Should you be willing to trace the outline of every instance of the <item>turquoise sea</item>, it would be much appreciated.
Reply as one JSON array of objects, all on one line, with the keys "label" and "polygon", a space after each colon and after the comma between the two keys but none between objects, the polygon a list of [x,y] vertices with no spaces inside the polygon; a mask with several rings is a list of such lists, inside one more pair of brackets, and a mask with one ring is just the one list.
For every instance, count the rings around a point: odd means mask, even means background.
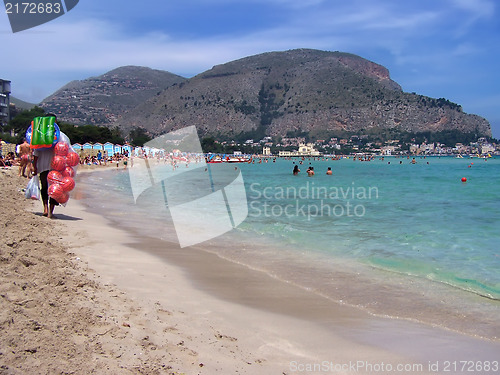
[{"label": "turquoise sea", "polygon": [[[471,315],[483,329],[474,332],[482,334],[494,325],[494,335],[499,334],[500,287],[500,159],[458,159],[450,157],[416,157],[416,164],[410,164],[411,159],[393,157],[377,158],[369,162],[346,158],[339,160],[323,159],[269,160],[250,164],[211,165],[208,169],[230,168],[233,174],[241,171],[248,203],[248,216],[237,228],[219,237],[198,245],[229,259],[249,266],[340,302],[358,306],[377,314],[423,320],[455,328],[464,322],[445,321],[462,306],[466,310],[461,316]],[[170,242],[177,242],[162,184],[144,192],[135,204],[132,195],[128,171],[120,169],[81,176],[80,182],[89,198],[84,203],[119,225],[132,229],[139,235],[158,237]],[[191,179],[187,185],[178,187],[186,196],[196,187]],[[299,164],[301,171],[297,176],[292,175],[293,164]],[[315,176],[307,177],[306,170],[310,165],[314,167]],[[327,166],[332,168],[333,176],[326,175]]]},{"label": "turquoise sea", "polygon": [[[429,157],[417,159],[417,164],[410,164],[408,159],[386,158],[364,163],[347,158],[339,161],[304,161],[299,176],[291,175],[291,162],[280,161],[259,167],[250,166],[243,169],[250,203],[249,217],[241,227],[246,230],[272,237],[282,242],[328,255],[351,258],[357,261],[404,274],[410,274],[446,283],[494,299],[500,299],[500,160],[462,159]],[[289,210],[290,215],[281,215],[286,205],[293,204],[298,200],[301,206]],[[317,172],[313,178],[307,178],[305,171],[310,162]],[[282,187],[288,186],[297,188],[282,194]],[[327,166],[331,166],[334,172],[332,176],[326,176]],[[269,203],[266,211],[262,201]],[[466,184],[461,181],[462,177],[468,178]]]}]

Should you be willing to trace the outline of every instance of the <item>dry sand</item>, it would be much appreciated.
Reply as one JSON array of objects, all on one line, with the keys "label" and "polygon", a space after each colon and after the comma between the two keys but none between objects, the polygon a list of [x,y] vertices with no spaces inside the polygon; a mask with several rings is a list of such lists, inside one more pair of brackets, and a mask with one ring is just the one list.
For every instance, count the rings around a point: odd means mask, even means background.
[{"label": "dry sand", "polygon": [[[13,171],[0,170],[2,236],[0,243],[0,374],[214,374],[373,373],[360,366],[373,366],[377,373],[436,373],[429,370],[429,362],[457,359],[479,359],[492,361],[500,348],[497,344],[415,324],[388,319],[375,318],[353,308],[342,306],[261,273],[221,259],[215,255],[194,249],[182,250],[173,244],[167,246],[152,239],[136,238],[121,229],[112,227],[104,218],[87,211],[77,200],[71,199],[66,208],[56,207],[56,221],[40,216],[41,202],[27,201],[19,191],[28,181],[17,177]],[[414,367],[415,371],[387,371],[389,364],[395,369],[398,364]]]},{"label": "dry sand", "polygon": [[[199,365],[179,341],[166,339],[153,344],[148,337],[149,331],[140,325],[148,320],[146,311],[113,286],[94,281],[92,271],[88,270],[62,239],[67,234],[61,221],[52,220],[41,216],[41,202],[26,200],[20,190],[27,184],[27,179],[17,177],[17,168],[0,170],[0,192],[1,196],[0,221],[1,228],[0,251],[0,374],[171,374],[194,373]],[[168,316],[169,312],[156,308],[158,315]],[[61,219],[71,218],[60,214]]]}]

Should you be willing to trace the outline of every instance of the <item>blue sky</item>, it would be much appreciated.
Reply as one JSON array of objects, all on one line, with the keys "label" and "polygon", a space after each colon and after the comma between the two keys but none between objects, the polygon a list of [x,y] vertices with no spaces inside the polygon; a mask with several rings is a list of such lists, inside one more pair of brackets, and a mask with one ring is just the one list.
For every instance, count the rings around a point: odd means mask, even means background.
[{"label": "blue sky", "polygon": [[299,0],[147,0],[142,2],[126,0],[80,0],[79,4],[67,14],[53,21],[29,30],[12,34],[5,12],[0,14],[0,33],[3,47],[0,62],[0,78],[12,80],[12,95],[27,101],[38,102],[71,80],[100,75],[119,66],[138,65],[164,70],[187,77],[191,77],[221,63],[264,52],[303,48],[350,52],[385,66],[404,90],[438,98],[443,97],[462,105],[465,112],[478,114],[489,120],[495,137],[500,139],[500,3],[493,0]]}]

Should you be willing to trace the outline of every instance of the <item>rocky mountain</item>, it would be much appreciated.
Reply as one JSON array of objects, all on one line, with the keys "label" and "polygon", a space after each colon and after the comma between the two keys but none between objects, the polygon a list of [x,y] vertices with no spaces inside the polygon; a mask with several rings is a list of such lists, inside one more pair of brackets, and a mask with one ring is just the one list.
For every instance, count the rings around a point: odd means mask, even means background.
[{"label": "rocky mountain", "polygon": [[384,67],[352,54],[304,49],[281,52],[270,52],[241,59],[217,66],[182,83],[172,86],[122,116],[116,121],[122,129],[130,129],[138,126],[143,127],[153,135],[157,135],[190,125],[196,125],[201,134],[236,136],[240,134],[283,136],[291,133],[306,132],[315,137],[325,137],[342,131],[357,132],[367,131],[376,132],[382,129],[392,129],[411,132],[448,130],[455,129],[465,132],[475,131],[479,134],[491,135],[490,125],[484,118],[463,113],[460,106],[445,99],[437,99],[403,92],[398,84],[390,79],[388,70]]},{"label": "rocky mountain", "polygon": [[100,76],[78,81],[72,81],[42,101],[39,105],[48,112],[52,112],[65,121],[80,125],[85,124],[112,125],[120,115],[174,84],[183,82],[187,79],[168,72],[135,66],[125,66],[113,70]]},{"label": "rocky mountain", "polygon": [[437,99],[405,92],[393,81],[385,67],[352,54],[305,49],[271,52],[248,57],[217,66],[188,80],[169,73],[134,67],[119,68],[100,77],[70,83],[42,103],[43,107],[61,114],[64,120],[75,123],[92,123],[119,126],[126,135],[132,128],[141,127],[154,136],[190,125],[196,125],[200,134],[228,137],[241,137],[282,136],[306,132],[314,138],[325,138],[342,132],[373,133],[390,130],[411,132],[456,130],[490,136],[491,132],[488,121],[478,116],[463,113],[461,106],[444,99]]}]

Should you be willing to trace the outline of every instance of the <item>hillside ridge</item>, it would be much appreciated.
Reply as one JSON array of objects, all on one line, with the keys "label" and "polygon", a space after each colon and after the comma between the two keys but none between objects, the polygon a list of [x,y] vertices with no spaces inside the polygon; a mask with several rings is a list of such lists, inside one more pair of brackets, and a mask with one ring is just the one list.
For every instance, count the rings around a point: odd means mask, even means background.
[{"label": "hillside ridge", "polygon": [[[388,68],[350,53],[322,51],[310,49],[296,49],[282,52],[268,52],[243,58],[218,65],[189,79],[173,75],[167,72],[159,73],[155,82],[145,76],[147,69],[129,74],[130,67],[119,68],[98,77],[80,81],[90,83],[86,97],[96,99],[87,108],[84,101],[68,95],[76,83],[70,83],[56,93],[60,113],[64,120],[76,123],[92,123],[118,127],[126,133],[139,126],[154,136],[195,124],[200,134],[224,137],[263,136],[283,136],[296,133],[307,133],[314,137],[324,137],[341,132],[380,132],[389,130],[412,133],[430,131],[456,130],[460,132],[491,136],[490,124],[482,117],[464,113],[461,106],[442,98],[437,99],[403,91],[400,85],[391,79]],[[49,108],[54,100],[43,102],[44,108]],[[87,111],[94,111],[91,117]],[[121,104],[115,103],[120,98]]]},{"label": "hillside ridge", "polygon": [[83,80],[74,80],[65,85],[41,102],[40,106],[49,112],[53,112],[66,121],[78,125],[88,124],[103,125],[112,125],[121,114],[152,97],[173,84],[183,82],[186,78],[167,72],[139,66],[124,66],[112,70],[102,75],[88,78]]}]

